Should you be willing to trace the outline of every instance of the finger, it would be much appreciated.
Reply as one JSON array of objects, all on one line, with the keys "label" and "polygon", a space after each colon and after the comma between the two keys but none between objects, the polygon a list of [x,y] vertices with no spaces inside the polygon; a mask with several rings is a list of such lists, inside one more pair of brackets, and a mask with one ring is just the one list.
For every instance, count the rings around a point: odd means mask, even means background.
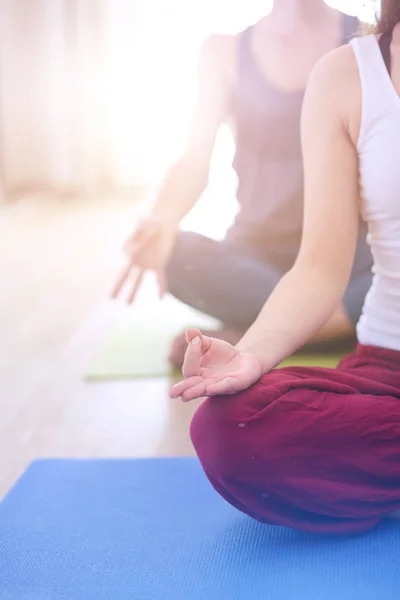
[{"label": "finger", "polygon": [[131,263],[129,263],[123,270],[120,274],[112,290],[111,295],[112,298],[116,298],[118,297],[128,278],[133,267]]},{"label": "finger", "polygon": [[178,382],[178,383],[171,387],[169,394],[170,398],[177,398],[182,396],[182,394],[192,386],[195,386],[203,380],[201,376],[192,377],[183,381]]},{"label": "finger", "polygon": [[207,396],[207,387],[214,381],[211,379],[206,379],[199,377],[193,377],[184,381],[185,387],[178,396],[185,402],[189,402],[189,401]]},{"label": "finger", "polygon": [[132,304],[135,298],[144,276],[144,270],[139,270],[133,283],[133,287],[129,296],[128,297],[127,302],[128,304]]},{"label": "finger", "polygon": [[195,328],[190,328],[186,330],[186,340],[188,344],[196,337],[200,337],[201,341],[201,348],[202,354],[203,354],[208,351],[210,347],[212,342],[212,338],[203,335],[199,329]]},{"label": "finger", "polygon": [[136,248],[141,245],[140,244],[141,240],[140,241],[141,234],[138,228],[135,229],[135,230],[128,238],[125,242],[123,246],[123,251],[126,255],[130,256],[130,255],[135,253]]},{"label": "finger", "polygon": [[199,376],[201,372],[201,368],[200,365],[202,353],[201,342],[201,334],[193,338],[188,345],[186,350],[185,355],[182,372],[186,380],[187,378],[195,376]]},{"label": "finger", "polygon": [[221,381],[209,383],[206,387],[205,392],[207,396],[222,395],[234,394],[240,391],[246,387],[245,385],[240,383],[240,381],[235,377],[224,377]]},{"label": "finger", "polygon": [[156,273],[157,280],[159,292],[159,296],[161,300],[167,292],[167,282],[165,272],[164,270],[158,270]]},{"label": "finger", "polygon": [[200,330],[196,328],[188,328],[185,333],[186,340],[188,344],[196,337],[201,337],[201,335],[202,335]]},{"label": "finger", "polygon": [[203,380],[196,385],[193,385],[181,394],[181,398],[183,402],[188,402],[206,396],[206,392],[207,380]]}]

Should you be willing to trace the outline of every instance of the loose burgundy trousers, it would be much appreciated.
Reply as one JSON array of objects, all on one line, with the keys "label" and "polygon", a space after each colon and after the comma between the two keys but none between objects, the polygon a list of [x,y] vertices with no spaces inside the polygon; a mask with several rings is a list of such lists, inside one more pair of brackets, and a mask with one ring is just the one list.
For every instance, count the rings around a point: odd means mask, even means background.
[{"label": "loose burgundy trousers", "polygon": [[272,371],[250,388],[235,395],[208,398],[198,409],[191,424],[192,441],[207,477],[218,493],[236,508],[261,522],[281,525],[312,532],[348,534],[363,532],[379,523],[384,516],[400,508],[400,352],[358,345],[356,352],[344,359],[337,369],[289,367]]}]

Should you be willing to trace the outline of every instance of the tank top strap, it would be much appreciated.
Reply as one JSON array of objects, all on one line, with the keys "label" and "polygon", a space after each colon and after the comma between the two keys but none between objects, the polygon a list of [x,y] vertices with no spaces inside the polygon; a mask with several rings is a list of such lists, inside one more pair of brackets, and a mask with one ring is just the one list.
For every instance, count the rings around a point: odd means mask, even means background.
[{"label": "tank top strap", "polygon": [[398,109],[399,98],[394,88],[379,44],[375,35],[374,34],[353,38],[351,44],[356,60],[360,78],[362,98],[362,108],[361,125],[358,143],[360,152],[367,133],[374,122],[378,119],[384,118],[386,113],[390,113],[395,105]]},{"label": "tank top strap", "polygon": [[241,82],[244,75],[248,77],[252,75],[255,68],[251,47],[251,39],[254,25],[247,28],[240,33],[239,34],[237,50],[237,59],[238,82]]}]

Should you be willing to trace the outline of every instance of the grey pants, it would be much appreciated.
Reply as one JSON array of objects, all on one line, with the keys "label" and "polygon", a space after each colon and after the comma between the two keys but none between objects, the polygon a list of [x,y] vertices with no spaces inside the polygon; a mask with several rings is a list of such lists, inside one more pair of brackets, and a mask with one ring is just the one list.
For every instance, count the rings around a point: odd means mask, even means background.
[{"label": "grey pants", "polygon": [[[168,287],[171,294],[184,303],[219,320],[226,326],[244,331],[254,322],[265,302],[282,276],[285,273],[263,257],[257,248],[228,240],[216,241],[199,234],[180,231],[174,251],[167,268]],[[359,241],[351,278],[343,299],[345,308],[351,321],[356,324],[360,316],[366,294],[370,287],[372,279],[371,267],[372,259],[369,248],[362,236]]]}]

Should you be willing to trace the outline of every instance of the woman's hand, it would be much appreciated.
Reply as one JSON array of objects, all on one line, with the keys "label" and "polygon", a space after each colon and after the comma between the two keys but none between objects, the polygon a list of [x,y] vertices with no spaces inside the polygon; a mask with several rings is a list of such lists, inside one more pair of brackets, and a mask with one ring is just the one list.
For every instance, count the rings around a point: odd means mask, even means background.
[{"label": "woman's hand", "polygon": [[261,364],[258,359],[248,352],[241,351],[227,342],[202,335],[198,329],[189,329],[186,334],[188,343],[183,366],[183,374],[185,379],[172,387],[169,395],[173,398],[180,397],[186,402],[203,396],[233,394],[246,389],[256,382],[263,375]]},{"label": "woman's hand", "polygon": [[127,264],[115,283],[112,295],[115,299],[121,292],[123,287],[130,286],[130,290],[127,301],[128,305],[133,302],[147,270],[151,270],[156,273],[160,296],[161,297],[166,293],[166,287],[165,268],[173,250],[178,230],[177,226],[171,227],[154,218],[148,217],[140,222],[125,244],[124,249],[127,259]]}]

